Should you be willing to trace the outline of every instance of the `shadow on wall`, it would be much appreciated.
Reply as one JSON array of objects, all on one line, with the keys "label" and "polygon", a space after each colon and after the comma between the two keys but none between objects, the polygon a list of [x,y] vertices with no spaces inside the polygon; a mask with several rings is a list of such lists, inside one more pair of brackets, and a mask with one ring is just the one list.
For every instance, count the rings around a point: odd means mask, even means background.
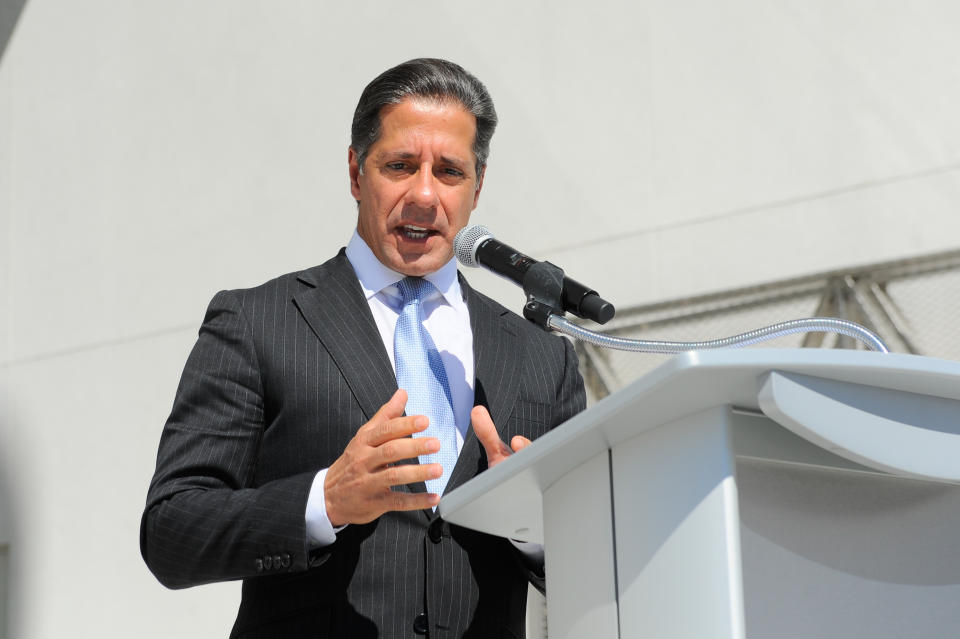
[{"label": "shadow on wall", "polygon": [[0,4],[0,62],[5,52],[26,2],[26,0],[3,0]]}]

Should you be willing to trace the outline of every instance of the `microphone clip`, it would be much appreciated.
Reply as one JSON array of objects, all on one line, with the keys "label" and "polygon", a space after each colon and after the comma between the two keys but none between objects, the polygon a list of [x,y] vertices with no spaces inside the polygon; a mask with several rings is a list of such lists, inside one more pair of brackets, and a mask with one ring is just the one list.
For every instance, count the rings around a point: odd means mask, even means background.
[{"label": "microphone clip", "polygon": [[547,261],[532,264],[524,275],[522,288],[528,299],[523,308],[523,316],[546,330],[550,330],[548,323],[549,315],[564,315],[563,301],[564,279],[564,271],[559,267]]}]

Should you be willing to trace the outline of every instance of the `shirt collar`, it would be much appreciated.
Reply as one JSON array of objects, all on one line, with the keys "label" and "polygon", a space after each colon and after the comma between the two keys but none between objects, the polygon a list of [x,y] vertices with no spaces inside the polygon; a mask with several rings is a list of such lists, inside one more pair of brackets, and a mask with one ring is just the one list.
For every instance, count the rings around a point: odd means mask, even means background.
[{"label": "shirt collar", "polygon": [[[346,248],[346,255],[354,270],[367,300],[388,288],[394,286],[387,294],[394,298],[400,295],[394,285],[406,276],[389,268],[380,262],[355,229]],[[423,277],[433,284],[448,304],[456,307],[463,304],[463,294],[458,281],[456,259],[452,258],[437,271],[428,274]]]}]

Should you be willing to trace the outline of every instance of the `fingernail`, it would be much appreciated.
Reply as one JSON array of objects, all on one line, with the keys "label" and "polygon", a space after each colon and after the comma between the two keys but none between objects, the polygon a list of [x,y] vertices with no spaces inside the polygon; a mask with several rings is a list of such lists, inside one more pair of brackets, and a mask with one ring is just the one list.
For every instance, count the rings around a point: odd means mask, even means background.
[{"label": "fingernail", "polygon": [[424,429],[429,425],[429,419],[424,416],[419,416],[415,418],[414,425],[419,428]]},{"label": "fingernail", "polygon": [[429,453],[433,453],[439,451],[441,447],[440,441],[436,439],[430,439],[425,442],[425,447]]}]

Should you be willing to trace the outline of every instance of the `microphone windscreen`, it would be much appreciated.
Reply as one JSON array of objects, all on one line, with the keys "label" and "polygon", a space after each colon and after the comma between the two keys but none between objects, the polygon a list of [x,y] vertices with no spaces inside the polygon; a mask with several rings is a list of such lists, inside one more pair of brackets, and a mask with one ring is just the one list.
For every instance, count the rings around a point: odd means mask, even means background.
[{"label": "microphone windscreen", "polygon": [[454,244],[455,253],[459,262],[465,266],[472,267],[478,267],[479,263],[476,259],[476,250],[480,243],[485,239],[494,237],[491,231],[482,225],[473,225],[460,230],[455,237]]}]

